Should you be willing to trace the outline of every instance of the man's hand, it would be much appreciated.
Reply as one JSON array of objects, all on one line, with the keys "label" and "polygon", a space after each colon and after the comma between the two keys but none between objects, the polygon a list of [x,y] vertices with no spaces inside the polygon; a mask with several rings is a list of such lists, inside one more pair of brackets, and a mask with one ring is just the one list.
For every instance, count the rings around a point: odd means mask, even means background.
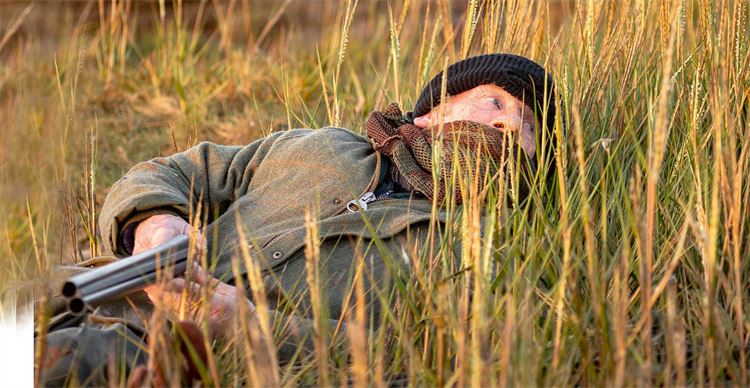
[{"label": "man's hand", "polygon": [[189,307],[185,310],[191,310],[204,295],[202,287],[208,287],[208,299],[203,302],[208,303],[207,318],[210,331],[212,337],[230,335],[232,321],[241,304],[244,304],[248,312],[252,313],[256,310],[254,304],[249,300],[235,287],[222,282],[206,273],[199,265],[195,264],[193,268],[192,282],[182,278],[175,278],[164,284],[151,286],[145,289],[150,300],[168,311],[169,315],[176,317],[182,306]]},{"label": "man's hand", "polygon": [[[176,278],[165,283],[152,285],[144,289],[151,301],[166,309],[172,317],[177,317],[182,303],[188,303],[188,311],[195,300],[202,297],[201,287],[208,287],[208,300],[204,302],[209,304],[207,320],[213,336],[226,334],[230,328],[232,320],[240,303],[244,303],[249,312],[255,312],[255,307],[243,294],[238,292],[237,288],[222,282],[212,277],[196,264],[193,268],[192,282],[182,278]],[[133,255],[165,243],[174,238],[181,235],[190,235],[193,230],[190,224],[180,217],[166,214],[149,217],[136,227]],[[195,236],[199,245],[205,246],[206,242],[198,230],[194,230]],[[191,301],[184,298],[188,293],[192,296]]]},{"label": "man's hand", "polygon": [[[190,224],[180,217],[169,214],[163,214],[150,217],[138,224],[135,231],[135,238],[133,250],[134,255],[165,243],[178,236],[183,235],[190,235],[192,228]],[[196,230],[196,238],[199,244],[205,244],[205,240],[201,236],[200,232]]]}]

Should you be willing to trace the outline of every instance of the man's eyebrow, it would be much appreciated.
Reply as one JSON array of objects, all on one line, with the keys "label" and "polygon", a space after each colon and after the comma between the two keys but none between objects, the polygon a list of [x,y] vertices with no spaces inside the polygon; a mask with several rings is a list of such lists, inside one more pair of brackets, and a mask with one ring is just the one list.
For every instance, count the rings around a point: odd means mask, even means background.
[{"label": "man's eyebrow", "polygon": [[495,85],[483,85],[477,89],[480,93],[485,94],[491,94],[495,96],[505,98],[513,96],[509,94],[505,89],[498,87],[492,87]]},{"label": "man's eyebrow", "polygon": [[488,88],[486,89],[479,89],[478,92],[481,97],[490,97],[503,98],[503,95],[497,91]]}]

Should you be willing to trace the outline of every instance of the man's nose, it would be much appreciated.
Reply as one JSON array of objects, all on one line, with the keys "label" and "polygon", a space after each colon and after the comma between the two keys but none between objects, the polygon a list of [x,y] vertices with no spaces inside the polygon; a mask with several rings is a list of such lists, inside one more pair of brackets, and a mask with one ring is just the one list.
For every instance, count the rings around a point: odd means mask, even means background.
[{"label": "man's nose", "polygon": [[495,118],[492,122],[492,126],[500,131],[513,133],[520,132],[521,126],[521,120],[517,118],[510,117],[504,116],[506,117],[501,117]]}]

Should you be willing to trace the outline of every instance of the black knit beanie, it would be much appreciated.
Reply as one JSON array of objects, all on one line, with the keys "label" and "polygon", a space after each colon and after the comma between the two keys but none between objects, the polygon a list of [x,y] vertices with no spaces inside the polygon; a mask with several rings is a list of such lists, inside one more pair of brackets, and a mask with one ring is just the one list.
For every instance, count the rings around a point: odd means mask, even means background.
[{"label": "black knit beanie", "polygon": [[[453,64],[447,68],[446,93],[450,95],[455,95],[478,86],[486,84],[493,84],[502,88],[510,94],[523,101],[536,112],[539,123],[546,123],[548,138],[547,145],[553,150],[555,142],[553,131],[556,112],[554,96],[554,86],[552,78],[542,66],[524,57],[511,54],[503,53],[501,54],[489,54],[471,57]],[[441,91],[443,79],[443,71],[431,80],[423,90],[416,103],[413,112],[406,114],[410,120],[428,113],[432,108],[438,106],[441,101]],[[547,116],[542,115],[545,104],[545,89],[547,101]],[[549,156],[553,163],[554,152]],[[550,174],[555,169],[550,167]]]},{"label": "black knit beanie", "polygon": [[[447,67],[446,93],[451,96],[484,84],[495,84],[536,110],[540,121],[547,123],[548,129],[553,127],[555,115],[554,94],[554,85],[551,76],[538,64],[524,57],[511,54],[486,54],[465,59]],[[442,71],[432,79],[423,90],[414,107],[412,118],[422,116],[441,103]],[[549,100],[547,117],[542,117],[542,109],[544,105],[545,85]],[[537,104],[531,103],[532,98]]]}]

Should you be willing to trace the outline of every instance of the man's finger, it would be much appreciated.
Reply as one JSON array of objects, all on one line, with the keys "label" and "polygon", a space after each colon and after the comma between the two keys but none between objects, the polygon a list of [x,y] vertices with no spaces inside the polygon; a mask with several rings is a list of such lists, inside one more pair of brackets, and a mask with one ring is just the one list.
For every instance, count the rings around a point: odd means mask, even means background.
[{"label": "man's finger", "polygon": [[194,262],[193,261],[192,270],[192,274],[193,278],[192,280],[197,283],[203,285],[205,285],[208,280],[207,278],[207,274],[206,273],[198,263]]},{"label": "man's finger", "polygon": [[193,281],[201,285],[208,287],[214,287],[218,286],[221,282],[217,279],[213,277],[198,264],[193,262],[193,277],[194,275]]},{"label": "man's finger", "polygon": [[153,302],[154,302],[159,299],[159,297],[162,293],[163,292],[160,285],[150,285],[152,286],[145,287],[143,291],[147,294],[148,298]]},{"label": "man's finger", "polygon": [[[198,284],[193,282],[189,282],[184,279],[174,279],[167,283],[162,285],[151,286],[145,289],[151,301],[155,304],[172,311],[177,312],[182,304],[191,301],[198,301],[202,287]],[[184,295],[184,290],[188,290],[188,296]]]},{"label": "man's finger", "polygon": [[165,287],[165,291],[172,293],[181,293],[187,289],[189,293],[196,295],[200,294],[202,288],[201,285],[193,281],[189,281],[183,278],[176,278],[168,282]]},{"label": "man's finger", "polygon": [[207,242],[200,230],[200,229],[188,223],[186,223],[182,229],[181,234],[190,236],[194,238],[196,245],[203,249],[207,249]]},{"label": "man's finger", "polygon": [[[168,294],[178,294],[182,293],[188,283],[184,278],[174,278],[165,283],[159,283],[144,288],[144,290],[152,301],[156,301]],[[190,281],[188,288],[190,292],[197,293],[200,291],[200,285]]]}]

